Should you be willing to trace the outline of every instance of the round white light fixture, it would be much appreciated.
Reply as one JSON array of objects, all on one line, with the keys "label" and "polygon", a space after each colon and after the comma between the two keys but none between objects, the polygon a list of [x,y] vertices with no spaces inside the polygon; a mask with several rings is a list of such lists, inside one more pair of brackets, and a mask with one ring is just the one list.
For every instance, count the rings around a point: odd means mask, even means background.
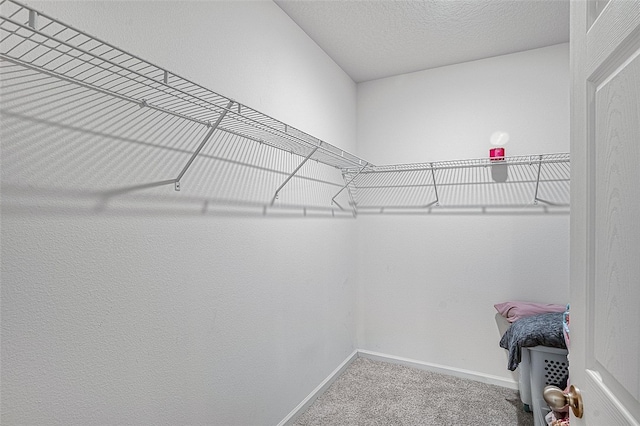
[{"label": "round white light fixture", "polygon": [[495,146],[501,146],[506,144],[509,140],[509,134],[506,132],[500,131],[496,131],[491,135],[490,139],[490,143]]}]

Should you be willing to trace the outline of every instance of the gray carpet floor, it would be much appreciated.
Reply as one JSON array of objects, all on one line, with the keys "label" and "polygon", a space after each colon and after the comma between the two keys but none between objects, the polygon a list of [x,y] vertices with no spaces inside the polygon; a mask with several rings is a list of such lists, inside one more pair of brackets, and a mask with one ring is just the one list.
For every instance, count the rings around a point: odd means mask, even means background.
[{"label": "gray carpet floor", "polygon": [[295,422],[296,426],[375,425],[387,426],[396,425],[442,425],[471,426],[481,425],[502,426],[533,426],[533,415],[524,411],[517,391],[493,385],[398,365],[361,358],[357,358],[343,373]]}]

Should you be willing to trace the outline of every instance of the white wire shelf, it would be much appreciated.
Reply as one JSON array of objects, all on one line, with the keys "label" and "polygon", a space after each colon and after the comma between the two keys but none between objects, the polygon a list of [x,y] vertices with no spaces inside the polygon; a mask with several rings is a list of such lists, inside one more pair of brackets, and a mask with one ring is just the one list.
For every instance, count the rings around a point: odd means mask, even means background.
[{"label": "white wire shelf", "polygon": [[[420,163],[413,163],[372,166],[368,168],[367,173],[371,173],[403,171],[432,170],[430,169],[438,170],[458,168],[463,168],[486,167],[496,165],[528,165],[541,163],[545,164],[556,163],[569,163],[570,157],[568,153],[556,153],[552,154],[542,154],[506,157],[502,160],[496,161],[489,158],[454,160]],[[348,172],[354,172],[353,168]]]},{"label": "white wire shelf", "polygon": [[364,164],[360,158],[273,118],[188,80],[51,17],[12,0],[0,1],[1,14],[1,58],[14,63],[134,104],[209,127],[216,123],[219,130],[239,135],[305,157],[315,150],[310,159],[338,168],[360,166]]},{"label": "white wire shelf", "polygon": [[[113,178],[128,183],[127,187],[108,191],[112,194],[173,184],[178,191],[184,176],[201,179],[200,187],[222,199],[265,206],[284,205],[283,192],[289,205],[315,207],[356,213],[400,209],[431,209],[437,207],[549,205],[568,206],[569,176],[569,154],[554,154],[508,157],[497,163],[488,159],[462,160],[376,166],[356,156],[236,101],[213,91],[13,0],[0,0],[0,75],[2,79],[3,113],[10,127],[19,129],[8,144],[23,157],[13,156],[5,168],[7,177],[27,169],[34,175],[45,169],[58,171],[61,181],[70,182],[76,173],[86,183],[100,175],[93,170],[100,164],[106,169],[128,169]],[[62,174],[63,167],[43,166],[44,158],[59,157],[66,165],[77,164],[84,172]],[[316,168],[317,163],[337,172],[339,180]],[[173,160],[172,166],[159,166],[156,160],[164,155],[163,164]],[[48,133],[55,127],[63,136]],[[26,118],[30,125],[23,126],[18,122]],[[38,146],[44,154],[33,154]],[[31,152],[31,163],[23,155]],[[99,176],[102,182],[111,182],[104,176]]]},{"label": "white wire shelf", "polygon": [[488,158],[379,166],[373,166],[364,170],[351,169],[345,173],[353,204],[358,212],[391,209],[426,209],[434,207],[497,207],[539,205],[569,208],[570,156],[566,153],[553,154],[506,157],[500,161],[493,161]]}]

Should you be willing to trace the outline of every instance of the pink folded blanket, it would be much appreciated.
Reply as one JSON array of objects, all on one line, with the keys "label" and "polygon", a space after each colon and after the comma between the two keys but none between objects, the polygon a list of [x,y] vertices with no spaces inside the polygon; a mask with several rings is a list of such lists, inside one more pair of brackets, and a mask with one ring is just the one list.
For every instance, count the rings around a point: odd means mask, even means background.
[{"label": "pink folded blanket", "polygon": [[500,315],[506,318],[509,322],[513,322],[521,318],[542,313],[559,312],[566,312],[566,305],[533,303],[529,302],[509,301],[503,303],[495,304],[494,306]]}]

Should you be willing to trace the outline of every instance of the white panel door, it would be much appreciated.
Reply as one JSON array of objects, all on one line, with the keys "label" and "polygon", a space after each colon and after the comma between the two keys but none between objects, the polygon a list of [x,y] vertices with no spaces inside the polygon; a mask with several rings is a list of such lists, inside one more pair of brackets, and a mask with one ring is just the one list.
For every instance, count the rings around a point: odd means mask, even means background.
[{"label": "white panel door", "polygon": [[571,426],[593,426],[640,425],[640,0],[571,1],[571,52],[572,80],[571,145],[572,166],[571,191],[571,316],[570,381],[582,391],[584,414],[582,419],[571,418]]}]

